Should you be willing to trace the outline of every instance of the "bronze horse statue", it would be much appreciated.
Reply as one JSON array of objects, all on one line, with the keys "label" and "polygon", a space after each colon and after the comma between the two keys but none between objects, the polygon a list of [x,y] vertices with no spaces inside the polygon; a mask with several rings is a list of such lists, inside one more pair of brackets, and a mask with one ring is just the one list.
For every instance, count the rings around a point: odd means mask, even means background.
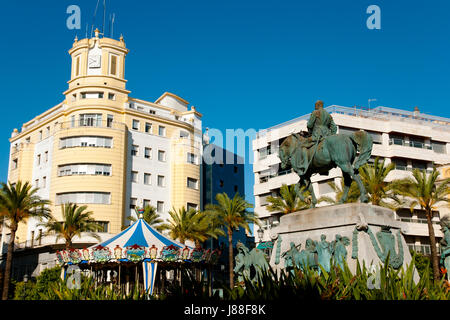
[{"label": "bronze horse statue", "polygon": [[[367,163],[371,155],[373,143],[372,137],[366,132],[361,130],[350,134],[337,134],[324,137],[319,143],[308,149],[307,153],[309,166],[306,171],[300,169],[301,146],[307,138],[304,132],[299,135],[290,135],[281,144],[279,150],[279,157],[281,161],[281,168],[284,169],[290,164],[294,172],[296,172],[300,179],[296,189],[299,190],[303,186],[310,191],[311,197],[311,207],[316,207],[317,201],[312,187],[311,176],[316,173],[324,175],[328,175],[330,169],[338,167],[342,170],[344,182],[344,186],[343,195],[338,203],[344,203],[347,199],[349,189],[353,179],[355,180],[360,191],[360,202],[368,203],[368,198],[367,193],[359,175],[359,168]],[[303,195],[298,192],[300,198],[304,199]]]}]

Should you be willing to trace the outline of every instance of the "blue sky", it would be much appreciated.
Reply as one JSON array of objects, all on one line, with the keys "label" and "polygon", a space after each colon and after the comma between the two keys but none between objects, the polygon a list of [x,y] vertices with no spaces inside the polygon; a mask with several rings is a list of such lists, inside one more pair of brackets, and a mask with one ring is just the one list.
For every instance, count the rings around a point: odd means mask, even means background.
[{"label": "blue sky", "polygon": [[[416,105],[425,113],[449,117],[450,67],[450,5],[449,1],[373,0],[307,1],[291,0],[166,1],[108,0],[107,17],[112,11],[116,13],[115,38],[122,32],[130,52],[127,58],[126,75],[131,96],[153,102],[165,91],[176,93],[190,102],[204,115],[204,126],[224,130],[228,128],[263,129],[310,112],[316,100],[323,99],[326,105],[366,106],[369,98],[378,99],[373,104],[412,110]],[[2,1],[0,25],[2,32],[2,48],[0,52],[2,76],[0,82],[3,110],[0,129],[0,147],[5,156],[0,160],[1,182],[7,179],[9,139],[12,130],[63,100],[62,92],[66,90],[70,71],[70,58],[67,52],[76,36],[84,39],[86,23],[91,24],[97,0],[42,1]],[[66,26],[66,8],[73,3],[81,8],[82,30],[68,30]],[[366,8],[374,3],[381,8],[381,30],[368,30]],[[253,179],[251,166],[247,166],[246,197],[252,202]],[[96,22],[101,26],[102,10],[98,11]]]}]

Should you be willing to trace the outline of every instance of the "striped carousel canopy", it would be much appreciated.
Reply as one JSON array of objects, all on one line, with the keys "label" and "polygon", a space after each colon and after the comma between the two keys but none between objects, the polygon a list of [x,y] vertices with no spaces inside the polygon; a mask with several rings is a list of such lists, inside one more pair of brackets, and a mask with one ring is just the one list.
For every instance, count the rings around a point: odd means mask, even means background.
[{"label": "striped carousel canopy", "polygon": [[[187,246],[168,238],[157,231],[141,218],[132,225],[120,233],[102,243],[90,247],[90,249],[101,246],[102,247],[106,247],[113,251],[116,246],[124,248],[136,245],[142,247],[148,248],[154,246],[160,250],[166,246],[174,246],[181,249],[185,248]],[[188,246],[189,250],[194,248]]]},{"label": "striped carousel canopy", "polygon": [[177,241],[170,239],[156,230],[140,217],[135,223],[120,233],[103,242],[84,249],[76,249],[72,248],[68,250],[56,251],[56,257],[61,265],[69,264],[90,263],[121,262],[128,261],[132,262],[147,261],[175,261],[216,263],[221,251],[217,249],[213,250],[200,248],[194,248],[183,244]]}]

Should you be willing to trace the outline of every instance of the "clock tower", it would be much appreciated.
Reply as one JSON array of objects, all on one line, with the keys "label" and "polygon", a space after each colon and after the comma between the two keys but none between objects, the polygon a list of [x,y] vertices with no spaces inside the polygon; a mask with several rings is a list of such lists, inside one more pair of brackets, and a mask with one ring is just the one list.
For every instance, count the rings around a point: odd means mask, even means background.
[{"label": "clock tower", "polygon": [[[117,40],[100,36],[100,32],[96,28],[94,37],[90,39],[86,38],[81,40],[75,39],[72,48],[68,51],[72,59],[71,74],[71,78],[68,82],[69,86],[68,90],[63,93],[66,97],[66,102],[69,106],[81,99],[98,97],[97,98],[116,101],[116,105],[121,105],[128,100],[128,95],[130,91],[126,90],[125,69],[125,58],[129,51],[126,47],[122,36]],[[109,101],[110,106],[112,101]]]}]

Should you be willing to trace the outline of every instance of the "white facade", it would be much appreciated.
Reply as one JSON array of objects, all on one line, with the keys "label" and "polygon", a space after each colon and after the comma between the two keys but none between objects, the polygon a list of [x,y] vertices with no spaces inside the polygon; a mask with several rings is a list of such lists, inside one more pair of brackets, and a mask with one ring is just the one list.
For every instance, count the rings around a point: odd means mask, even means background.
[{"label": "white facade", "polygon": [[[168,211],[171,207],[170,198],[170,183],[171,179],[170,160],[170,139],[148,133],[138,132],[131,130],[129,131],[130,147],[129,153],[133,145],[138,146],[138,154],[128,158],[127,181],[131,182],[127,184],[127,203],[126,208],[130,208],[130,215],[136,217],[135,210],[130,207],[130,198],[136,199],[136,205],[140,207],[144,206],[144,200],[149,200],[151,205],[156,208],[159,201],[164,203],[164,211],[161,217],[165,219]],[[164,177],[163,185],[158,185],[158,176]],[[158,156],[159,151],[164,153],[164,158],[161,162]],[[132,172],[137,173],[137,179],[132,182]],[[151,158],[146,158],[145,148],[152,151],[146,154]],[[145,180],[146,174],[151,176]]]},{"label": "white facade", "polygon": [[[332,116],[338,128],[338,132],[349,132],[362,129],[370,133],[374,140],[372,155],[372,161],[376,156],[385,159],[386,163],[395,162],[397,167],[388,175],[387,179],[392,180],[408,176],[413,168],[425,168],[431,171],[434,166],[450,163],[450,119],[422,114],[417,111],[413,112],[383,107],[378,107],[371,110],[367,110],[337,106],[328,106],[327,110]],[[271,226],[279,221],[279,216],[266,210],[267,203],[265,198],[269,195],[276,195],[283,183],[288,185],[298,183],[298,176],[290,171],[282,172],[279,166],[278,149],[280,141],[294,132],[307,131],[306,125],[310,115],[308,114],[260,132],[253,142],[254,161],[253,170],[255,177],[254,193],[255,197],[255,212],[261,217],[266,231],[262,239],[256,238],[256,242],[269,240]],[[404,221],[406,238],[409,245],[427,245],[428,229],[419,213],[410,214],[404,213],[395,216],[397,220]],[[335,197],[327,182],[331,180],[338,182],[341,176],[341,169],[331,169],[328,176],[316,175],[312,177],[314,191],[317,197],[325,195]],[[437,237],[443,237],[438,224],[439,217],[448,213],[448,209],[442,208],[439,215],[435,217],[435,233]]]}]

